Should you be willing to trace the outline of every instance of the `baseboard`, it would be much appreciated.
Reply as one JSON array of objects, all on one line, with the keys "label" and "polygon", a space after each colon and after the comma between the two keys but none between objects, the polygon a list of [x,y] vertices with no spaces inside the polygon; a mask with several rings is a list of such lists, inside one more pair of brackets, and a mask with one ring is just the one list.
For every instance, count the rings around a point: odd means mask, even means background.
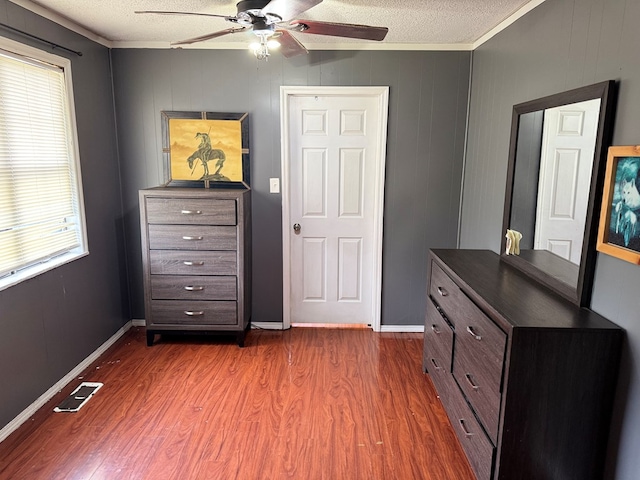
[{"label": "baseboard", "polygon": [[251,328],[261,329],[268,330],[282,330],[284,329],[283,322],[251,322]]},{"label": "baseboard", "polygon": [[146,325],[145,319],[132,319],[131,322],[132,326],[137,327],[145,327]]},{"label": "baseboard", "polygon": [[[381,325],[380,332],[403,333],[424,333],[424,325]],[[284,330],[283,322],[252,322],[251,324],[252,328],[270,330]]]},{"label": "baseboard", "polygon": [[380,332],[401,333],[424,333],[424,325],[381,325]]},{"label": "baseboard", "polygon": [[0,430],[0,443],[4,440],[24,423],[61,390],[68,384],[75,379],[94,362],[121,337],[131,328],[133,322],[128,322],[96,350],[48,390],[10,422]]}]

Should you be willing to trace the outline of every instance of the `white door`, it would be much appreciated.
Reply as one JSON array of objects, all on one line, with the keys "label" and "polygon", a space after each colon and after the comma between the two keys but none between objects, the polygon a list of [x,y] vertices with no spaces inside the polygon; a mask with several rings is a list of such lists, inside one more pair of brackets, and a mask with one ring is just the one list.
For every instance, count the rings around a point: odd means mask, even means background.
[{"label": "white door", "polygon": [[534,248],[548,250],[576,264],[580,263],[586,216],[588,206],[600,103],[600,99],[545,110],[542,151],[538,192],[538,202]]},{"label": "white door", "polygon": [[284,327],[297,323],[369,324],[378,331],[380,320],[382,219],[388,87],[282,87],[283,177]]}]

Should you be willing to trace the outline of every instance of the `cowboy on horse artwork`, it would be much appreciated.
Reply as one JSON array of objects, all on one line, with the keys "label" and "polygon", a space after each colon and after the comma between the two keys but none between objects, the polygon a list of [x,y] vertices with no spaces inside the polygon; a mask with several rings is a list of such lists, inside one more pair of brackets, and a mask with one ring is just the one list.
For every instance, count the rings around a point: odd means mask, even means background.
[{"label": "cowboy on horse artwork", "polygon": [[213,182],[222,184],[240,182],[244,181],[244,156],[245,152],[243,143],[242,122],[235,120],[231,120],[183,118],[167,118],[165,142],[163,150],[167,155],[170,182],[189,181]]},{"label": "cowboy on horse artwork", "polygon": [[[197,132],[195,138],[201,140],[197,150],[190,155],[187,160],[192,176],[195,168],[196,161],[200,161],[204,169],[204,172],[200,180],[225,181],[230,181],[227,177],[220,173],[226,160],[226,155],[222,149],[212,149],[209,133],[205,133]],[[213,160],[217,160],[215,165],[216,171],[212,174],[210,174],[208,163]]]}]

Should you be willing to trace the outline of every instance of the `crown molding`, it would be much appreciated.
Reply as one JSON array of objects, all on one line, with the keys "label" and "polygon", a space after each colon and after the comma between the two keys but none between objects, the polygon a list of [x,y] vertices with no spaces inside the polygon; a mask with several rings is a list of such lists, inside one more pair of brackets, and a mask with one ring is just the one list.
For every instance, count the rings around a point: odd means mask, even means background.
[{"label": "crown molding", "polygon": [[[309,51],[317,50],[328,51],[351,51],[355,50],[362,51],[469,51],[473,49],[473,44],[409,44],[405,43],[401,44],[387,43],[381,44],[341,43],[312,43],[310,44],[305,42],[304,45]],[[190,45],[173,46],[168,42],[141,42],[115,41],[111,43],[111,48],[118,49],[130,48],[135,49],[188,49],[223,50],[248,50],[248,43],[240,42],[202,42]]]},{"label": "crown molding", "polygon": [[113,42],[81,26],[67,18],[51,11],[29,0],[9,0],[10,2],[15,4],[53,22],[85,37],[108,48],[113,48]]},{"label": "crown molding", "polygon": [[511,25],[538,6],[547,0],[532,0],[524,5],[518,10],[504,20],[495,27],[473,43],[471,50],[475,50],[490,39]]}]

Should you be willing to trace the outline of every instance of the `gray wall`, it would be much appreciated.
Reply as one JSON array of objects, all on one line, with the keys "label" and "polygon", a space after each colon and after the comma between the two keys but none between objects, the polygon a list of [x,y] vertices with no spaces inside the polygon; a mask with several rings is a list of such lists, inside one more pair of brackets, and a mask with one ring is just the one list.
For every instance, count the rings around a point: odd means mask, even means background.
[{"label": "gray wall", "polygon": [[[634,145],[640,143],[640,57],[637,49],[640,44],[640,2],[636,0],[548,0],[474,52],[468,148],[465,175],[461,229],[461,248],[488,248],[499,252],[512,105],[543,96],[610,79],[618,80],[620,85],[613,145]],[[640,267],[599,253],[592,302],[593,309],[626,329],[627,339],[623,356],[608,458],[608,478],[637,479],[640,471],[640,305]]]},{"label": "gray wall", "polygon": [[[56,49],[57,54],[71,59],[87,222],[89,252],[88,256],[0,292],[0,429],[75,367],[126,323],[129,317],[123,236],[120,185],[115,136],[109,50],[68,31],[5,0],[0,0],[0,22],[34,34],[83,53],[82,58]],[[0,28],[0,35],[44,49],[50,48]]]},{"label": "gray wall", "polygon": [[[469,62],[469,52],[314,52],[307,58],[284,62],[275,56],[267,63],[257,63],[238,52],[126,50],[113,51],[122,167],[122,207],[112,104],[108,50],[30,13],[5,0],[0,0],[0,21],[84,52],[83,57],[72,57],[90,251],[89,256],[0,293],[0,427],[8,422],[114,333],[128,318],[127,279],[131,278],[132,318],[143,318],[137,196],[137,190],[164,182],[159,135],[161,110],[247,111],[251,113],[254,202],[254,256],[255,287],[254,308],[256,322],[282,320],[280,196],[268,194],[268,178],[280,176],[279,85],[391,85],[385,220],[383,318],[385,324],[420,324],[423,316],[426,249],[453,246],[455,241]],[[530,99],[611,78],[621,80],[614,144],[639,143],[640,67],[638,60],[640,5],[636,0],[549,0],[474,52],[474,71],[461,235],[462,247],[499,249],[511,105]],[[640,295],[640,268],[601,254],[598,260],[592,308],[628,329],[609,457],[609,478],[632,479],[640,469],[640,371]],[[36,45],[22,37],[0,30],[2,35]],[[123,264],[124,249],[130,263],[130,278]]]},{"label": "gray wall", "polygon": [[470,52],[312,52],[309,56],[287,60],[275,54],[266,62],[258,62],[248,51],[186,50],[113,50],[114,81],[132,295],[133,318],[144,318],[137,190],[162,184],[165,180],[161,148],[161,111],[249,112],[251,136],[251,175],[253,194],[253,322],[282,322],[282,265],[281,196],[269,193],[269,177],[280,177],[280,85],[359,86],[390,85],[389,123],[386,174],[383,269],[382,323],[386,325],[420,325],[423,321],[426,284],[426,259],[428,248],[456,246],[470,60]]}]

